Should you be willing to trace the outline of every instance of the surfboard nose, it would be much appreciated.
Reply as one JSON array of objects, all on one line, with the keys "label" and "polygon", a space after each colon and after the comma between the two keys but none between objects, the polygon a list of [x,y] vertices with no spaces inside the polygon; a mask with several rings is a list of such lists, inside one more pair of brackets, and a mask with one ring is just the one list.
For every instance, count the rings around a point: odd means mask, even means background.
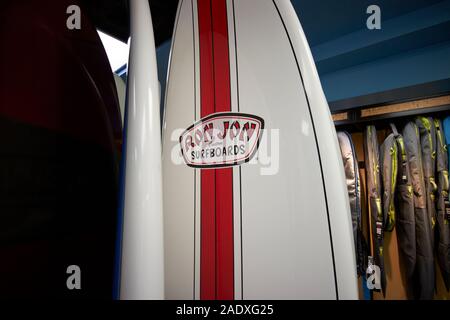
[{"label": "surfboard nose", "polygon": [[131,37],[130,42],[130,58],[128,72],[126,113],[125,120],[126,125],[124,146],[123,181],[123,214],[122,228],[118,230],[122,239],[120,259],[115,282],[120,281],[120,299],[164,299],[164,263],[163,240],[162,195],[161,160],[160,97],[157,77],[156,56],[151,15],[148,1],[130,0]]},{"label": "surfboard nose", "polygon": [[[317,299],[357,298],[356,275],[352,232],[346,186],[335,182],[344,180],[336,134],[307,43],[295,13],[289,1],[198,0],[179,2],[172,45],[165,105],[165,124],[163,138],[163,179],[166,297],[173,299]],[[245,117],[254,122],[255,134],[249,139],[239,140],[238,132],[245,126]],[[211,134],[216,129],[224,137],[217,146],[210,143]],[[239,151],[242,144],[244,152],[255,145],[253,156],[240,158]]]}]

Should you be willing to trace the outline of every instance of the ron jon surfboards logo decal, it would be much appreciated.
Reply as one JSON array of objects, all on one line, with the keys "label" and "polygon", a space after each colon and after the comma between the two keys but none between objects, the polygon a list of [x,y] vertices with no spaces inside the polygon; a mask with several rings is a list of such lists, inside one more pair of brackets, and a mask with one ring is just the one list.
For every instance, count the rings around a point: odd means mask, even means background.
[{"label": "ron jon surfboards logo decal", "polygon": [[184,131],[179,140],[183,157],[185,162],[188,166],[200,168],[221,167],[237,165],[249,161],[257,151],[262,132],[264,128],[264,120],[258,116],[241,113],[221,112],[208,115],[197,122]]}]

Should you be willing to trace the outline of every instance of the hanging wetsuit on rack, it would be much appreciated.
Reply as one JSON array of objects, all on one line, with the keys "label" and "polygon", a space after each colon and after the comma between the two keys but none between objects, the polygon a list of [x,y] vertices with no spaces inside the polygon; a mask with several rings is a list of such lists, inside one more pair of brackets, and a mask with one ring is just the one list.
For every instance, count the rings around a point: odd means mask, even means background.
[{"label": "hanging wetsuit on rack", "polygon": [[403,263],[405,267],[405,275],[409,299],[413,297],[413,278],[416,265],[416,233],[415,226],[414,203],[414,198],[412,182],[405,144],[403,137],[397,130],[396,125],[390,124],[397,147],[397,180],[395,197],[396,217],[396,224],[398,244],[401,252]]},{"label": "hanging wetsuit on rack", "polygon": [[361,193],[358,161],[357,160],[354,146],[350,134],[346,132],[337,132],[337,135],[344,167],[349,198],[354,240],[356,254],[357,270],[358,276],[364,275],[367,267],[367,246],[366,241],[362,233],[361,212]]},{"label": "hanging wetsuit on rack", "polygon": [[449,185],[448,158],[447,147],[444,133],[442,132],[443,126],[440,120],[435,119],[434,123],[436,131],[436,171],[438,190],[437,195],[437,243],[437,251],[438,261],[443,278],[447,291],[449,290],[450,286],[450,226],[449,221],[450,217],[449,198]]},{"label": "hanging wetsuit on rack", "polygon": [[389,232],[393,230],[395,225],[395,210],[394,197],[396,186],[398,165],[397,162],[397,144],[393,133],[391,133],[384,140],[380,147],[380,159],[382,182],[382,195],[384,230]]},{"label": "hanging wetsuit on rack", "polygon": [[[450,146],[449,148],[450,142],[450,116],[444,119],[442,123],[445,137],[446,144],[448,156],[449,162],[449,166],[450,164]],[[450,165],[448,169],[450,173]]]},{"label": "hanging wetsuit on rack", "polygon": [[[437,186],[435,181],[436,151],[436,133],[433,118],[420,116],[416,118],[416,124],[418,127],[420,135],[420,141],[422,149],[422,161],[426,192],[427,211],[432,223],[433,231],[436,220],[436,198]],[[431,240],[434,248],[434,234]]]},{"label": "hanging wetsuit on rack", "polygon": [[431,217],[427,214],[427,190],[425,187],[422,159],[422,148],[418,126],[413,122],[408,122],[403,131],[403,135],[410,172],[413,189],[414,197],[415,225],[416,235],[416,268],[414,274],[414,297],[417,299],[432,299],[434,294],[435,282],[433,246],[432,242],[433,232]]},{"label": "hanging wetsuit on rack", "polygon": [[370,125],[366,127],[364,139],[365,162],[368,200],[371,217],[372,240],[373,244],[373,261],[380,269],[380,276],[381,288],[384,295],[386,291],[386,278],[384,270],[383,237],[384,230],[381,196],[381,184],[379,148],[375,126]]}]

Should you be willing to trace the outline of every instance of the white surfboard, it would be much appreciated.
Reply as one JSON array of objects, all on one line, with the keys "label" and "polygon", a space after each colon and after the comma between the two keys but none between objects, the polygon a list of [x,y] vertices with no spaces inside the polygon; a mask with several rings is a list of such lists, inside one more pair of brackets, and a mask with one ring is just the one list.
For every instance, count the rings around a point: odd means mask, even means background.
[{"label": "white surfboard", "polygon": [[350,214],[344,175],[335,130],[307,42],[295,12],[288,0],[180,0],[173,35],[166,93],[163,135],[163,180],[165,271],[165,297],[169,299],[357,299],[357,282]]},{"label": "white surfboard", "polygon": [[116,269],[114,284],[115,298],[126,299],[164,299],[163,235],[161,159],[160,96],[157,76],[156,59],[152,22],[148,1],[136,0],[130,0],[130,53],[127,84],[127,96],[125,116],[124,147],[122,170],[122,203],[123,217],[119,221]]}]

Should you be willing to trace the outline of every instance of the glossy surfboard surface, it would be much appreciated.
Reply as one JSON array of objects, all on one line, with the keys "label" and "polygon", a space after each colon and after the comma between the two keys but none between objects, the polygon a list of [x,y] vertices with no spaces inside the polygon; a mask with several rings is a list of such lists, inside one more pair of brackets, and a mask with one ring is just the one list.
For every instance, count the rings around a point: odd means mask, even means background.
[{"label": "glossy surfboard surface", "polygon": [[357,299],[357,282],[349,204],[335,130],[307,42],[296,14],[288,0],[180,0],[175,23],[168,74],[163,125],[163,167],[165,297],[169,299]]},{"label": "glossy surfboard surface", "polygon": [[130,0],[130,52],[127,79],[127,94],[125,110],[125,120],[122,172],[121,200],[119,213],[117,254],[114,284],[114,297],[122,299],[164,299],[163,226],[162,205],[161,150],[160,97],[156,63],[156,55],[150,9],[147,1],[137,0]]}]

